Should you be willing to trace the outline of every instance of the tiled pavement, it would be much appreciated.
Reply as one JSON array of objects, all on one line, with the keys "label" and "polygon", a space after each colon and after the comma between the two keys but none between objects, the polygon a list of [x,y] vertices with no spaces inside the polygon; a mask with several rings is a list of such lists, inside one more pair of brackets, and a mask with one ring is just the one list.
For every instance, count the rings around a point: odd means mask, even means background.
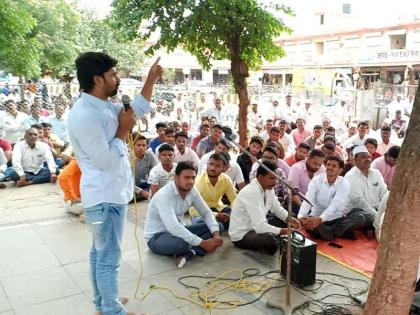
[{"label": "tiled pavement", "polygon": [[[75,217],[65,213],[61,193],[57,185],[47,184],[17,189],[9,182],[9,188],[0,191],[0,315],[74,315],[95,314],[91,301],[92,292],[88,275],[88,255],[90,244],[90,235],[87,227]],[[143,275],[139,296],[145,292],[151,284],[170,287],[183,296],[191,292],[177,282],[178,277],[190,275],[210,275],[217,276],[231,269],[239,269],[258,268],[263,272],[277,268],[277,258],[243,251],[234,248],[226,235],[224,247],[204,258],[196,258],[180,270],[175,267],[172,258],[152,255],[145,245],[142,236],[142,227],[147,203],[138,204],[139,227],[137,233],[140,239],[143,268]],[[133,208],[129,214],[125,232],[120,273],[120,295],[130,297],[127,308],[140,314],[201,314],[203,310],[190,302],[174,298],[169,292],[155,290],[142,300],[135,299],[134,294],[138,281],[140,266],[134,233],[136,221]],[[239,314],[243,315],[272,314],[282,314],[279,310],[266,307],[266,300],[284,301],[285,288],[278,288],[270,291],[260,300],[253,304],[227,310],[214,309],[212,314]],[[369,279],[318,255],[317,262],[317,271],[332,272],[362,279]],[[315,298],[319,298],[331,293],[345,292],[336,286],[324,284],[322,288],[305,294]],[[229,295],[244,302],[253,300],[257,295],[236,292]],[[292,288],[292,302],[299,304],[305,300],[305,296]],[[350,281],[345,282],[356,291],[362,284]],[[205,284],[202,280],[191,279],[189,283]],[[327,301],[345,301],[335,298]],[[236,277],[238,273],[229,275]]]}]

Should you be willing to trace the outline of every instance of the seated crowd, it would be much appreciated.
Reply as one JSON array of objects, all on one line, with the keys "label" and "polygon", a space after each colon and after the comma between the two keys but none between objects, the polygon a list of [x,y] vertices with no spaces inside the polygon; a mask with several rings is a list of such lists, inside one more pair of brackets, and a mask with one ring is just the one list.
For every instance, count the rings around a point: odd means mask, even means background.
[{"label": "seated crowd", "polygon": [[[304,108],[292,109],[290,94],[283,105],[277,103],[264,125],[256,103],[252,105],[249,124],[250,141],[246,149],[250,154],[236,150],[236,146],[225,135],[232,133],[232,129],[224,125],[220,98],[216,98],[215,107],[199,112],[194,124],[181,117],[182,111],[176,110],[177,121],[167,123],[163,115],[158,116],[152,111],[144,121],[156,122],[156,137],[147,137],[139,132],[132,132],[130,145],[135,181],[134,200],[149,200],[144,230],[144,236],[151,251],[156,254],[175,256],[176,266],[181,267],[195,255],[203,256],[214,251],[224,243],[220,233],[227,232],[235,247],[272,254],[276,253],[279,236],[287,234],[287,205],[289,201],[287,183],[304,195],[305,199],[294,193],[291,201],[294,214],[291,223],[293,229],[304,229],[311,237],[330,241],[338,237],[357,240],[356,230],[363,230],[369,235],[379,230],[383,210],[391,187],[400,149],[391,139],[400,137],[404,133],[385,123],[376,134],[367,121],[351,122],[345,130],[343,122],[333,123],[327,118],[312,122],[312,130],[308,130],[305,124],[310,114],[306,103]],[[5,189],[4,181],[11,180],[19,187],[35,184],[58,181],[64,193],[66,211],[78,215],[83,213],[79,187],[81,172],[73,155],[66,129],[66,106],[57,103],[53,115],[40,117],[40,106],[34,103],[26,113],[12,101],[6,101],[4,113],[0,113],[1,128],[0,149],[0,187]]]}]

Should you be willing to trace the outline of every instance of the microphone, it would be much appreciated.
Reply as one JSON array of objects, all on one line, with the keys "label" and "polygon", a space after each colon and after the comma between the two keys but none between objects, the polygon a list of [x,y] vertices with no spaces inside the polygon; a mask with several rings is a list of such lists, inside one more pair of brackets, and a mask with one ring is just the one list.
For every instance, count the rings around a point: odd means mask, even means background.
[{"label": "microphone", "polygon": [[121,100],[124,107],[125,111],[128,111],[129,107],[130,109],[131,100],[130,96],[124,94],[123,96],[122,94]]}]

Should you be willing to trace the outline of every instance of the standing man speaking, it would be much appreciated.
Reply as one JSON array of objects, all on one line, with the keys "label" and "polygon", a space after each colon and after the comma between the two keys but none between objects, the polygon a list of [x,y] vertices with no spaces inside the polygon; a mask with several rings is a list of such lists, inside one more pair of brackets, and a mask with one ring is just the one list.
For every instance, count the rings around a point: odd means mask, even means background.
[{"label": "standing man speaking", "polygon": [[81,95],[74,105],[68,117],[68,126],[71,144],[82,172],[81,183],[81,197],[83,206],[85,210],[85,220],[91,227],[93,240],[90,256],[91,277],[97,314],[104,315],[135,315],[135,313],[127,312],[118,299],[118,273],[121,255],[121,248],[122,236],[127,214],[128,202],[133,198],[134,182],[126,142],[129,133],[136,123],[136,118],[148,112],[150,107],[149,103],[152,95],[154,85],[163,72],[158,58],[149,71],[147,78],[140,95],[135,98],[131,107],[126,112],[123,106],[112,103],[109,98],[117,94],[120,80],[116,70],[117,60],[104,53],[98,52],[88,52],[79,56],[76,60],[77,77],[80,85]]}]

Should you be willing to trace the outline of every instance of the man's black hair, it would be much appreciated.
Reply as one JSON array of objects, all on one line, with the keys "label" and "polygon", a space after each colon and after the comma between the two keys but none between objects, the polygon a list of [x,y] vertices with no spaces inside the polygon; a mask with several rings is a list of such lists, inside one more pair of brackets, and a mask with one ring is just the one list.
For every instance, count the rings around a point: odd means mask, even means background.
[{"label": "man's black hair", "polygon": [[230,143],[226,140],[222,138],[222,139],[219,140],[219,144],[221,144],[228,148],[229,149],[232,147]]},{"label": "man's black hair", "polygon": [[325,153],[318,149],[314,149],[309,152],[308,160],[309,159],[310,159],[314,157],[325,157]]},{"label": "man's black hair", "polygon": [[317,130],[322,129],[324,128],[320,125],[315,125],[313,128],[313,130]]},{"label": "man's black hair", "polygon": [[137,133],[138,132],[133,132],[132,134],[132,138],[135,142],[134,145],[137,141],[141,140],[145,140],[147,145],[148,143],[148,141],[146,137]]},{"label": "man's black hair", "polygon": [[364,144],[366,145],[367,144],[371,144],[375,146],[376,149],[378,147],[378,143],[376,139],[372,138],[367,138],[369,139],[366,139]]},{"label": "man's black hair", "polygon": [[157,131],[158,129],[164,127],[162,128],[167,128],[167,124],[164,122],[158,122],[155,126]]},{"label": "man's black hair", "polygon": [[165,130],[165,135],[169,135],[174,134],[176,133],[174,128],[170,128],[172,127],[168,128]]},{"label": "man's black hair", "polygon": [[311,149],[310,145],[304,142],[303,142],[299,144],[297,148],[299,148],[297,149],[301,148],[305,149],[309,152]]},{"label": "man's black hair", "polygon": [[338,163],[339,167],[339,168],[344,169],[345,164],[343,159],[337,156],[331,156],[327,158],[327,161],[336,161]]},{"label": "man's black hair", "polygon": [[390,157],[394,159],[397,159],[399,155],[400,151],[400,146],[394,145],[396,146],[391,146],[388,150],[386,154]]},{"label": "man's black hair", "polygon": [[49,128],[47,127],[52,128],[52,125],[46,122],[42,122],[41,124],[42,128]]},{"label": "man's black hair", "polygon": [[160,146],[158,152],[159,150],[159,154],[163,152],[164,151],[170,151],[174,152],[174,149],[172,145],[165,143]]},{"label": "man's black hair", "polygon": [[188,139],[188,134],[182,131],[180,131],[175,134],[175,139],[177,139],[179,137],[183,137],[187,139]]},{"label": "man's black hair", "polygon": [[94,86],[94,76],[102,76],[106,72],[117,65],[118,61],[114,58],[102,52],[86,52],[78,57],[75,62],[76,68],[77,76],[80,86],[80,90],[87,93],[91,92]]},{"label": "man's black hair", "polygon": [[[277,168],[276,163],[269,161],[263,161],[262,164],[266,166],[269,169],[275,173]],[[257,177],[261,175],[262,176],[264,176],[268,174],[270,172],[264,168],[264,167],[260,165],[257,169],[256,176]]]},{"label": "man's black hair", "polygon": [[264,148],[263,153],[267,151],[273,154],[277,157],[278,157],[279,153],[277,148],[276,148],[272,146],[268,145]]},{"label": "man's black hair", "polygon": [[182,171],[187,170],[192,170],[196,172],[197,174],[197,166],[191,161],[182,161],[178,163],[175,170],[175,174],[178,176],[180,175]]},{"label": "man's black hair", "polygon": [[213,125],[212,129],[216,129],[216,128],[221,130],[222,132],[223,130],[223,126],[221,124],[215,123],[217,124]]},{"label": "man's black hair", "polygon": [[225,155],[221,153],[215,153],[210,156],[209,161],[212,159],[217,161],[221,161],[226,165],[228,164],[228,160],[227,162]]},{"label": "man's black hair", "polygon": [[43,126],[40,124],[33,124],[29,127],[32,128],[34,128],[40,130],[38,129],[43,129]]}]

